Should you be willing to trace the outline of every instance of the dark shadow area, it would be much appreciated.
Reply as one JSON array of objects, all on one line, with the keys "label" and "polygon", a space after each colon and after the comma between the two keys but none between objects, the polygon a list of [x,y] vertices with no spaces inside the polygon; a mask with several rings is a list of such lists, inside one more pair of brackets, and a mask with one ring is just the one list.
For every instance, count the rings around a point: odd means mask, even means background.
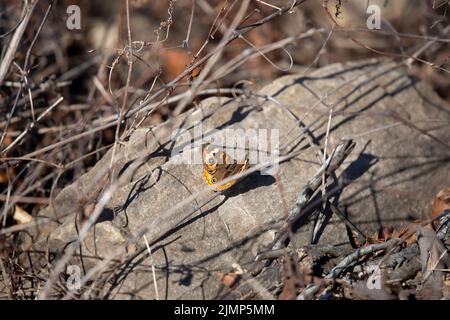
[{"label": "dark shadow area", "polygon": [[[162,174],[162,171],[159,167],[154,170],[150,172],[140,180],[135,183],[128,194],[127,198],[124,203],[121,207],[115,208],[114,213],[114,217],[120,216],[118,215],[123,212],[125,221],[122,227],[127,227],[128,223],[127,209],[131,204],[135,200],[143,193],[155,185],[159,180]],[[150,179],[155,171],[157,171],[157,175],[155,181],[149,184]]]},{"label": "dark shadow area", "polygon": [[224,191],[224,195],[229,198],[233,197],[237,195],[242,194],[260,187],[269,186],[275,183],[275,178],[270,175],[262,175],[260,171],[257,171],[250,174],[239,181],[234,185],[228,189]]},{"label": "dark shadow area", "polygon": [[[375,156],[368,154],[362,152],[356,160],[352,161],[342,173],[340,177],[335,177],[333,183],[328,186],[327,189],[328,198],[333,204],[338,205],[340,197],[345,187],[362,176],[371,169],[370,168],[376,164],[378,160]],[[320,218],[320,225],[316,232],[315,236],[311,235],[311,244],[319,243],[318,242],[332,216],[332,213],[328,206],[325,207],[325,211],[321,208],[322,202],[322,196],[319,192],[309,201],[309,205],[303,209],[301,217],[293,224],[292,228],[294,233],[298,231],[302,226],[309,222],[311,218],[315,217],[317,223]]]},{"label": "dark shadow area", "polygon": [[344,186],[349,184],[361,177],[365,173],[372,167],[377,164],[378,158],[371,154],[365,153],[361,153],[355,161],[351,162],[349,166],[342,172],[342,178],[338,178],[343,182]]},{"label": "dark shadow area", "polygon": [[113,210],[109,208],[104,208],[102,212],[100,214],[96,222],[96,223],[100,223],[106,221],[111,221],[113,220],[115,216],[114,214],[114,210]]},{"label": "dark shadow area", "polygon": [[412,181],[422,176],[433,172],[444,164],[448,163],[450,161],[450,157],[444,157],[440,159],[435,159],[424,162],[406,166],[402,168],[396,170],[379,177],[375,180],[371,181],[370,185],[363,186],[350,195],[349,195],[344,199],[346,205],[350,206],[367,198],[367,196],[357,197],[360,194],[366,189],[378,182],[383,180],[391,176],[394,176],[399,173],[405,172],[411,170],[422,169],[414,175],[408,177],[401,180],[394,181],[384,186],[385,188],[388,187],[403,183],[403,182]]},{"label": "dark shadow area", "polygon": [[[275,97],[281,94],[291,86],[294,85],[300,85],[304,87],[309,91],[311,90],[306,86],[306,82],[311,81],[318,81],[326,79],[330,79],[338,77],[350,72],[359,70],[361,71],[367,68],[371,70],[374,66],[381,65],[385,62],[382,61],[377,61],[373,62],[366,62],[362,64],[353,66],[348,68],[341,69],[340,71],[334,72],[324,76],[302,76],[296,79],[291,83],[282,87],[276,92],[271,95]],[[367,81],[363,81],[365,82],[359,83],[353,88],[347,95],[341,98],[341,100],[345,100],[349,96],[367,83]],[[394,69],[385,70],[382,74],[378,75],[380,77],[389,72],[393,70]],[[370,82],[372,82],[373,77],[372,76]],[[315,94],[313,91],[312,93],[314,96]]]}]

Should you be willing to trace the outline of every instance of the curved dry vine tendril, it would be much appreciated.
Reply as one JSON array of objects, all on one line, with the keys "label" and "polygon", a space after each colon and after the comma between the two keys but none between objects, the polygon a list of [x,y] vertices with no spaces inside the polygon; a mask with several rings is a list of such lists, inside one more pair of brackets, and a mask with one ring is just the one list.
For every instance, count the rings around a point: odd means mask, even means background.
[{"label": "curved dry vine tendril", "polygon": [[271,65],[278,70],[284,72],[286,72],[292,69],[294,62],[292,56],[289,52],[288,50],[283,47],[281,47],[281,51],[282,49],[287,55],[289,59],[289,65],[287,68],[283,68],[278,66],[261,51],[252,43],[248,40],[242,35],[238,37],[255,50]]}]

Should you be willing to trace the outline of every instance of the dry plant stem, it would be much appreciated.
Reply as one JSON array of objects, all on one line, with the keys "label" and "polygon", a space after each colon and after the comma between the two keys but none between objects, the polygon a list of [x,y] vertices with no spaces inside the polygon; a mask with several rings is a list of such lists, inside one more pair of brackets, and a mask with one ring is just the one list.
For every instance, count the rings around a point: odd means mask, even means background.
[{"label": "dry plant stem", "polygon": [[120,139],[119,134],[120,129],[121,125],[123,119],[128,98],[128,91],[131,79],[131,75],[133,66],[133,50],[131,33],[130,18],[129,4],[129,0],[126,0],[126,17],[127,25],[128,47],[128,67],[127,76],[123,98],[115,133],[115,139],[112,154],[111,160],[110,164],[111,176],[114,177],[113,166],[117,145]]},{"label": "dry plant stem", "polygon": [[156,279],[156,275],[154,263],[151,248],[145,235],[143,236],[145,243],[146,247],[150,257],[151,263],[151,267],[153,279],[156,300],[159,300],[159,292]]},{"label": "dry plant stem", "polygon": [[[229,61],[215,71],[208,81],[210,83],[215,81],[221,78],[230,73],[236,69],[250,59],[263,55],[266,53],[279,49],[283,49],[287,44],[303,39],[310,37],[318,33],[324,32],[326,29],[311,29],[306,32],[302,34],[289,37],[270,44],[259,47],[252,47],[249,49],[245,50],[240,54]],[[275,68],[280,69],[279,67],[275,66]],[[274,63],[270,61],[271,64],[274,65]]]},{"label": "dry plant stem", "polygon": [[58,105],[63,101],[63,97],[61,97],[58,99],[43,112],[36,120],[32,121],[22,133],[10,144],[3,150],[0,153],[4,155],[17,144],[21,141],[28,132],[33,129],[36,124],[37,123],[54,108]]},{"label": "dry plant stem", "polygon": [[[199,6],[206,14],[212,16],[216,16],[208,34],[208,39],[211,35],[214,36],[212,32],[216,22],[219,16],[215,14],[215,11],[211,6],[206,0],[196,0],[196,1]],[[221,23],[223,24],[219,24],[218,28],[215,28],[217,32],[218,29],[222,34],[225,34],[226,30],[228,29],[225,23]],[[219,12],[220,16],[221,12]],[[207,42],[208,40],[204,41]],[[204,47],[204,46],[205,45],[201,46]],[[195,54],[198,55],[198,54],[199,53]]]},{"label": "dry plant stem", "polygon": [[93,133],[104,130],[108,128],[110,128],[116,125],[116,122],[111,122],[104,125],[102,125],[93,129],[87,130],[86,131],[63,140],[45,147],[38,150],[25,155],[25,157],[30,158],[32,158],[43,153],[47,152],[66,145],[67,144],[80,139],[81,138],[92,135]]},{"label": "dry plant stem", "polygon": [[43,18],[42,18],[37,30],[32,40],[30,45],[27,50],[23,67],[24,72],[28,75],[29,70],[28,66],[29,60],[31,53],[31,51],[35,44],[38,38],[47,19],[53,5],[54,0],[51,0],[49,5],[48,6]]},{"label": "dry plant stem", "polygon": [[[350,264],[369,254],[382,250],[388,250],[395,247],[403,242],[400,238],[395,238],[385,242],[376,244],[372,244],[358,249],[353,253],[344,258],[339,264],[335,266],[325,278],[325,280],[334,280],[340,276]],[[316,294],[320,290],[320,286],[316,285],[312,285],[303,291],[296,299],[303,300],[308,299]]]},{"label": "dry plant stem", "polygon": [[[289,219],[288,218],[288,207],[286,203],[284,189],[280,179],[279,174],[276,174],[275,177],[279,195],[280,195],[280,199],[282,203],[283,215],[285,220]],[[287,231],[287,236],[289,239],[289,241],[293,250],[293,257],[297,257],[296,245],[294,240],[294,236],[292,228],[288,228]]]},{"label": "dry plant stem", "polygon": [[249,4],[250,0],[246,0],[242,2],[241,6],[232,23],[230,27],[225,34],[223,38],[217,47],[220,48],[207,62],[205,66],[198,76],[193,82],[189,91],[190,94],[186,96],[183,100],[181,100],[175,109],[174,114],[175,116],[180,114],[196,94],[197,91],[202,89],[207,85],[204,81],[210,71],[216,64],[219,59],[224,48],[226,44],[230,42],[230,38],[244,16]]},{"label": "dry plant stem", "polygon": [[[149,109],[152,110],[161,105],[165,98],[164,98],[162,102],[151,102],[162,94],[170,90],[175,87],[177,83],[192,71],[202,65],[215,54],[221,50],[222,50],[222,46],[216,48],[192,65],[188,67],[179,75],[173,80],[150,96],[144,99],[139,105],[127,111],[123,119],[124,121],[139,112],[144,112]],[[101,124],[96,127],[61,141],[45,147],[25,155],[27,157],[33,157],[67,144],[73,142],[97,132],[110,128],[116,125],[119,121],[118,116],[113,116],[100,120]],[[248,26],[237,29],[231,36],[229,40],[225,45],[239,37],[239,36],[248,32],[255,28],[275,19],[281,15],[289,11],[293,8],[307,1],[308,0],[295,0],[290,7],[286,7]],[[179,99],[172,100],[169,97],[169,101],[176,101]],[[191,94],[186,92],[183,96],[189,94]]]},{"label": "dry plant stem", "polygon": [[8,293],[8,297],[11,301],[13,298],[13,296],[11,284],[11,280],[10,276],[6,271],[6,269],[4,265],[3,260],[4,259],[0,258],[0,269],[5,287],[5,290],[6,288]]},{"label": "dry plant stem", "polygon": [[[401,38],[410,38],[408,39],[427,41],[431,41],[439,43],[450,43],[450,39],[443,38],[431,36],[412,34],[402,33],[397,32],[393,35],[400,37]],[[343,29],[340,31],[347,32],[356,32],[369,33],[392,36],[393,34],[391,32],[380,30],[370,30],[366,28],[345,28],[347,29]]]},{"label": "dry plant stem", "polygon": [[344,140],[337,146],[335,148],[325,164],[320,169],[315,175],[306,185],[299,195],[293,207],[289,213],[286,227],[278,235],[274,241],[271,250],[276,250],[284,247],[288,238],[286,230],[292,226],[304,213],[303,210],[306,206],[315,192],[320,186],[322,181],[322,175],[325,173],[327,177],[340,167],[343,162],[351,152],[356,144],[351,140]]},{"label": "dry plant stem", "polygon": [[0,216],[0,217],[4,218],[2,220],[2,228],[4,228],[6,224],[6,220],[9,208],[9,204],[11,195],[12,185],[13,185],[11,182],[11,176],[9,173],[10,168],[8,166],[6,171],[8,182],[7,193],[5,199],[5,203],[3,207],[3,210]]},{"label": "dry plant stem", "polygon": [[[217,69],[210,77],[202,82],[202,88],[222,78],[236,69],[248,60],[253,58],[278,49],[283,49],[284,46],[294,41],[304,39],[313,35],[324,31],[324,29],[312,29],[307,32],[303,34],[290,37],[286,38],[274,43],[257,48],[258,47],[252,47],[251,49],[245,50],[242,53],[235,57],[225,64]],[[197,96],[202,92],[209,90],[207,89],[199,91],[196,92]],[[179,114],[181,111],[176,110],[173,114]],[[269,61],[273,66],[274,62]]]},{"label": "dry plant stem", "polygon": [[[20,158],[30,159],[41,154],[55,149],[85,137],[90,136],[95,133],[112,127],[116,125],[117,121],[109,119],[103,119],[98,122],[94,121],[95,124],[100,124],[99,126],[92,129],[87,130],[79,134],[50,145],[38,150],[25,155]],[[211,89],[203,90],[197,94],[205,95],[233,93],[233,91],[238,92],[242,92],[235,89],[229,89],[225,88],[223,89]],[[167,99],[167,105],[178,101],[190,93],[186,92]],[[162,103],[160,102],[149,105],[148,109],[153,110]],[[113,115],[112,119],[117,119],[117,117]],[[106,124],[101,124],[106,122]]]},{"label": "dry plant stem", "polygon": [[252,42],[241,35],[239,39],[246,43],[249,47],[253,49],[260,54],[261,57],[265,60],[273,67],[278,70],[282,72],[287,72],[291,70],[294,64],[294,62],[292,56],[289,52],[288,50],[283,47],[281,47],[281,51],[282,49],[288,56],[290,62],[288,67],[284,68],[280,66],[279,66],[268,57],[264,53],[259,50],[257,46],[252,43]]},{"label": "dry plant stem", "polygon": [[[326,163],[327,159],[327,150],[329,137],[331,124],[333,112],[333,108],[331,108],[329,112],[329,117],[326,132],[324,145],[323,156],[323,163]],[[327,202],[326,187],[326,181],[325,170],[322,175],[322,194],[323,204],[323,208],[324,210]]]},{"label": "dry plant stem", "polygon": [[[42,162],[38,162],[33,171],[24,176],[22,181],[20,185],[15,189],[15,194],[11,197],[24,197],[27,193],[31,192],[37,188],[39,188],[39,183],[37,183],[33,186],[28,186],[40,177],[42,171],[45,167],[45,164]],[[4,206],[4,212],[9,212],[10,209],[15,205],[15,201],[10,201],[8,194]],[[9,185],[14,185],[19,178],[20,180],[22,173],[25,171],[20,171],[16,176],[14,181],[9,181]],[[45,176],[41,181],[41,183],[44,178],[45,181]],[[10,176],[8,174],[8,179]],[[49,155],[52,156],[52,154]]]},{"label": "dry plant stem", "polygon": [[448,272],[450,269],[444,269],[438,268],[439,264],[441,264],[441,260],[448,254],[447,250],[443,250],[443,251],[440,256],[434,264],[428,271],[427,269],[423,278],[422,283],[426,283],[426,282],[435,271],[440,272]]},{"label": "dry plant stem", "polygon": [[259,261],[271,259],[275,259],[280,257],[285,254],[291,255],[290,254],[292,253],[292,249],[289,247],[285,248],[268,251],[265,251],[257,254],[256,258],[255,256],[255,261]]},{"label": "dry plant stem", "polygon": [[[416,56],[406,55],[393,52],[385,52],[372,48],[349,35],[349,39],[359,46],[377,54],[388,57],[393,57],[406,59],[411,59],[429,66],[433,68],[444,72],[450,74],[450,70],[444,68],[434,63],[427,61]],[[328,0],[324,0],[323,6],[328,15],[333,22],[341,28],[342,28],[337,22],[333,15],[329,11],[327,7]],[[410,65],[406,61],[405,64]]]},{"label": "dry plant stem", "polygon": [[280,8],[276,6],[261,0],[255,0],[258,2],[272,8],[277,10],[281,10]]},{"label": "dry plant stem", "polygon": [[39,197],[18,196],[10,196],[10,197],[0,194],[0,201],[4,201],[7,202],[9,197],[9,202],[10,201],[16,203],[36,204],[47,205],[49,204],[49,198]]},{"label": "dry plant stem", "polygon": [[24,0],[26,1],[23,1],[23,5],[21,15],[19,20],[14,27],[2,34],[0,34],[0,39],[7,37],[7,36],[15,31],[19,26],[23,20],[25,16],[27,9],[28,1]]},{"label": "dry plant stem", "polygon": [[190,54],[189,40],[192,27],[192,24],[195,11],[196,1],[197,0],[192,0],[191,3],[191,11],[189,23],[187,32],[186,37],[183,41],[182,44],[182,48],[186,48]]},{"label": "dry plant stem", "polygon": [[439,224],[436,230],[437,237],[441,240],[445,241],[450,229],[450,209],[446,209],[436,218],[439,222]]},{"label": "dry plant stem", "polygon": [[[409,66],[411,66],[415,59],[416,59],[424,52],[428,49],[434,44],[436,43],[436,40],[434,39],[429,41],[416,51],[412,56],[413,57],[408,58],[406,62],[405,63]],[[446,34],[450,32],[450,25],[449,25],[440,32],[439,37],[442,37],[448,35]]]},{"label": "dry plant stem", "polygon": [[[31,111],[31,115],[33,123],[36,123],[35,115],[33,99],[32,93],[29,84],[27,75],[29,71],[28,65],[30,54],[31,56],[31,51],[35,44],[38,38],[47,19],[53,5],[53,1],[51,1],[42,19],[27,51],[25,56],[25,60],[22,68],[19,67],[17,63],[14,62],[14,64],[19,70],[22,76],[22,81],[26,88],[27,86],[28,95]],[[14,113],[18,99],[22,92],[23,87],[21,82],[17,91],[15,102],[9,115],[8,120],[8,126],[10,120]],[[1,139],[0,145],[2,143],[8,128],[7,125]],[[0,84],[1,86],[1,79]]]},{"label": "dry plant stem", "polygon": [[343,259],[339,264],[334,267],[326,277],[330,279],[334,279],[340,276],[350,264],[364,256],[375,252],[377,251],[390,249],[404,242],[398,238],[394,238],[382,243],[372,244],[358,249],[353,253]]},{"label": "dry plant stem", "polygon": [[[243,27],[239,28],[232,33],[227,42],[217,47],[209,53],[192,65],[187,68],[179,75],[173,80],[167,84],[165,88],[162,88],[157,91],[151,96],[144,100],[139,106],[132,109],[128,112],[127,117],[132,115],[148,105],[148,104],[167,90],[173,88],[178,82],[192,71],[202,65],[217,53],[221,51],[225,45],[236,39],[241,35],[250,31],[257,27],[262,25],[276,18],[289,11],[292,7],[286,7],[248,26]],[[294,7],[300,5],[308,0],[297,0],[291,5]]]},{"label": "dry plant stem", "polygon": [[[275,50],[279,48],[284,48],[284,46],[295,41],[303,39],[312,36],[317,33],[327,32],[327,30],[322,28],[318,29],[311,28],[306,32],[302,34],[289,37],[267,45],[258,48],[252,45],[251,46],[256,52],[253,53],[251,50],[246,50],[223,66],[218,69],[210,80],[211,82],[222,77],[227,74],[236,69],[246,61],[254,57],[261,55],[272,65],[276,68],[280,69],[263,54]],[[334,30],[334,24],[331,30],[330,30],[328,35],[321,48],[318,52],[319,53],[323,50],[331,37]],[[307,68],[303,73],[303,74],[307,72],[312,66],[316,64],[321,55],[317,54],[314,60]],[[291,62],[292,64],[292,57],[289,55]],[[240,36],[241,39],[244,39],[243,36]]]},{"label": "dry plant stem", "polygon": [[[7,117],[6,123],[4,127],[2,135],[0,139],[0,148],[3,144],[3,142],[8,132],[8,129],[10,125],[16,107],[20,97],[19,91],[16,95],[16,97],[10,112]],[[18,90],[21,91],[21,88]]]},{"label": "dry plant stem", "polygon": [[29,228],[35,227],[46,224],[49,222],[45,219],[41,219],[39,220],[33,220],[30,222],[25,224],[15,225],[11,227],[0,229],[0,236],[14,233],[25,230]]},{"label": "dry plant stem", "polygon": [[[40,154],[43,152],[45,152],[64,144],[67,143],[77,140],[85,136],[87,134],[86,133],[82,133],[82,134],[69,138],[69,140],[65,140],[65,141],[52,146],[48,146],[51,148],[45,148],[47,149],[35,151],[37,153],[30,153],[33,155]],[[398,34],[403,37],[408,37],[418,38],[423,40],[427,40],[439,42],[446,42],[445,39],[442,39],[430,37],[423,37],[411,35],[403,34]],[[95,132],[97,132],[103,130],[112,126],[116,123],[112,123],[106,126],[98,127],[91,130],[94,130],[87,133],[88,134],[89,135]],[[114,117],[108,117],[104,119],[99,120],[104,123],[106,121],[112,120],[113,122],[117,121],[117,117],[112,116]],[[150,108],[154,108],[155,104],[151,104],[153,105],[147,107],[146,109]],[[368,30],[361,30],[365,32]],[[336,30],[339,32],[342,30]],[[386,32],[380,32],[384,34]],[[113,119],[115,118],[116,120]]]},{"label": "dry plant stem", "polygon": [[[275,103],[282,108],[295,123],[295,126],[301,126],[303,129],[302,135],[300,135],[299,139],[302,137],[303,133],[308,133],[308,130],[302,121],[290,110],[288,106],[285,105],[279,101],[274,97],[267,95],[260,95],[256,94],[257,96],[261,96],[263,98],[267,100],[269,100]],[[319,147],[319,145],[313,138],[310,134],[305,134],[306,138],[310,146],[314,149],[316,156],[318,160],[321,165],[325,162],[322,161],[321,153],[322,153]]]},{"label": "dry plant stem", "polygon": [[38,0],[31,0],[31,2],[25,1],[26,5],[26,12],[24,18],[16,29],[9,44],[8,48],[0,65],[0,84],[1,86],[12,62],[19,43],[28,24],[36,4],[37,4]]},{"label": "dry plant stem", "polygon": [[329,202],[328,203],[333,213],[339,217],[350,229],[354,230],[359,234],[362,239],[367,239],[366,235],[355,225],[351,222],[337,206]]},{"label": "dry plant stem", "polygon": [[219,28],[222,30],[222,34],[225,35],[229,29],[226,23],[225,24],[225,20],[230,13],[232,9],[237,2],[238,1],[234,0],[227,8],[228,0],[226,0],[224,5],[222,7],[219,12],[216,16],[212,24],[210,29],[206,40],[204,43],[195,55],[195,58],[197,58],[209,42],[209,39],[214,39],[216,33]]}]

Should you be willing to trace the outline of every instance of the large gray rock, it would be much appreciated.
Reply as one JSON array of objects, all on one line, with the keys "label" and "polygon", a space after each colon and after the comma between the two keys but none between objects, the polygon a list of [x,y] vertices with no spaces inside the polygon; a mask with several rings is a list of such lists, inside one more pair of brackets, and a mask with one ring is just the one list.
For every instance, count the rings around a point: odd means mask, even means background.
[{"label": "large gray rock", "polygon": [[[410,78],[399,63],[373,60],[345,64],[335,64],[301,75],[291,75],[280,78],[250,97],[205,99],[198,108],[155,128],[139,128],[116,153],[115,172],[122,172],[137,159],[145,159],[130,179],[115,192],[104,210],[101,220],[83,241],[84,268],[89,269],[101,259],[113,254],[129,239],[139,234],[141,228],[146,225],[151,226],[145,236],[152,242],[154,264],[161,297],[173,299],[208,299],[218,297],[225,291],[216,274],[230,271],[239,266],[246,271],[258,249],[272,241],[271,223],[281,220],[286,212],[282,201],[290,208],[304,185],[320,168],[317,152],[323,149],[330,108],[333,108],[327,153],[343,138],[352,137],[357,146],[337,174],[344,174],[349,184],[339,196],[339,205],[345,209],[350,219],[365,232],[372,233],[382,224],[398,224],[414,218],[428,218],[432,196],[450,183],[450,108],[425,84]],[[246,128],[274,128],[280,130],[281,153],[293,150],[303,150],[297,157],[280,164],[278,187],[273,177],[254,173],[241,180],[224,195],[205,190],[201,164],[179,164],[176,157],[171,157],[172,133],[181,128],[190,129],[201,118],[204,132],[232,127]],[[36,246],[41,248],[49,244],[51,250],[61,251],[76,238],[75,216],[94,204],[108,185],[108,170],[111,159],[111,150],[98,164],[77,181],[60,192],[53,205],[41,213],[41,219],[49,219]],[[150,259],[146,251],[127,246],[128,252],[137,252],[131,263],[116,267],[116,281],[109,281],[99,293],[93,290],[91,295],[103,296],[110,289],[109,298],[155,298]],[[318,242],[329,244],[348,244],[345,225],[333,216]],[[311,227],[310,223],[298,230],[296,245],[304,245],[310,242]],[[286,108],[298,117],[308,130],[304,132]],[[50,222],[56,215],[61,223]],[[142,249],[145,243],[140,238],[138,245]],[[185,201],[199,192],[193,201]],[[80,260],[73,258],[72,263],[81,264]],[[310,147],[309,142],[317,143],[316,147]]]}]

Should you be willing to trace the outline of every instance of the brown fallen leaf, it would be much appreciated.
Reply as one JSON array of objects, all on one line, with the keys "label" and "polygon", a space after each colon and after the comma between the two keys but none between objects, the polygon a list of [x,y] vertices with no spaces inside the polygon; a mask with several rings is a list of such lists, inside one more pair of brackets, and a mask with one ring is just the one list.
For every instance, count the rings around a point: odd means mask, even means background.
[{"label": "brown fallen leaf", "polygon": [[372,244],[380,243],[385,242],[393,238],[400,238],[404,240],[407,245],[415,242],[416,240],[415,234],[420,221],[416,221],[405,226],[396,227],[390,226],[383,226],[375,233],[367,238],[364,246]]},{"label": "brown fallen leaf", "polygon": [[423,225],[423,221],[417,220],[411,223],[410,223],[406,226],[399,229],[398,232],[394,232],[393,237],[397,237],[402,239],[406,244],[407,245],[409,245],[416,242],[417,240],[417,230],[419,226]]},{"label": "brown fallen leaf", "polygon": [[186,67],[190,62],[191,58],[189,54],[185,50],[181,49],[170,49],[172,50],[167,50],[163,52],[163,57],[165,65],[169,78],[172,79],[179,75]]},{"label": "brown fallen leaf", "polygon": [[392,226],[381,226],[378,231],[373,234],[374,235],[370,236],[366,239],[366,243],[363,245],[366,245],[384,242],[390,239],[391,238],[394,231],[394,227]]},{"label": "brown fallen leaf", "polygon": [[30,214],[23,209],[17,205],[15,205],[15,209],[13,217],[15,221],[19,224],[25,224],[31,222],[33,218]]},{"label": "brown fallen leaf", "polygon": [[419,226],[427,227],[432,228],[431,224],[427,221],[420,220],[416,220],[404,226],[395,227],[389,226],[385,226],[381,227],[378,231],[368,238],[364,244],[366,246],[372,244],[385,242],[393,238],[399,238],[403,240],[406,246],[407,246],[417,241],[417,231]]},{"label": "brown fallen leaf", "polygon": [[[428,228],[432,228],[432,224],[427,221],[417,220],[405,226],[395,228],[391,226],[385,226],[381,227],[378,231],[371,236],[366,239],[364,246],[371,244],[385,242],[392,238],[400,238],[404,241],[407,246],[417,241],[417,231],[420,226]],[[432,211],[431,215],[433,219],[437,217],[445,210],[450,208],[450,188],[446,188],[441,190],[436,196],[433,200],[432,205]]]},{"label": "brown fallen leaf", "polygon": [[241,277],[241,275],[233,272],[225,273],[220,272],[216,272],[215,274],[219,281],[229,288],[231,288],[235,287],[238,282],[240,281]]}]

